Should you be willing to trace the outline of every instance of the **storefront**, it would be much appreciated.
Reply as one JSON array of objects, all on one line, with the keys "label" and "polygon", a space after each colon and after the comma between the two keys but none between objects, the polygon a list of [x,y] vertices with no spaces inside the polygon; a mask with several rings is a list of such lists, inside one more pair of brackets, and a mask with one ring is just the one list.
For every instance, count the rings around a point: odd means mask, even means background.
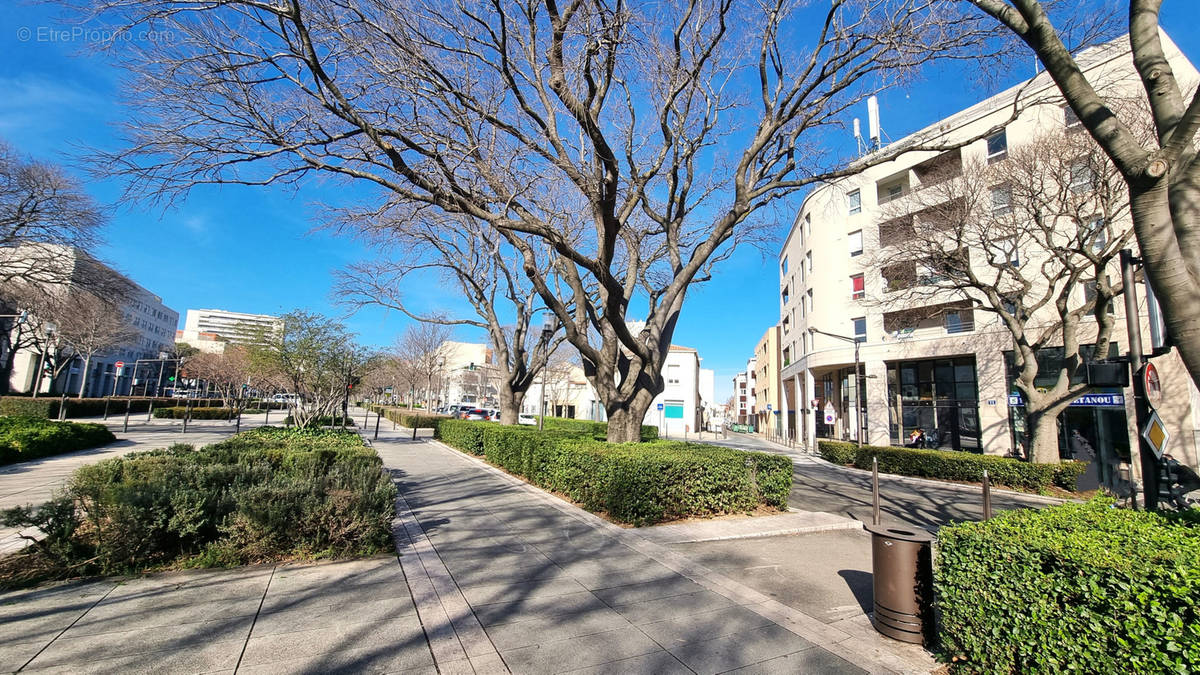
[{"label": "storefront", "polygon": [[981,452],[976,365],[974,356],[895,362],[887,363],[890,436],[897,445],[909,445],[914,432],[919,433],[919,447]]}]

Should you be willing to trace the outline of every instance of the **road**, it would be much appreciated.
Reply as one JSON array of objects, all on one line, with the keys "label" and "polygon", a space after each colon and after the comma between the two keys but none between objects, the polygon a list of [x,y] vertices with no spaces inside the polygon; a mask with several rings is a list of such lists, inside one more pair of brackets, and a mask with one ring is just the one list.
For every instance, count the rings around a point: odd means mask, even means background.
[{"label": "road", "polygon": [[[832,465],[798,450],[789,451],[780,446],[749,435],[731,433],[721,445],[790,455],[794,462],[793,486],[789,501],[791,507],[806,511],[823,511],[851,517],[864,522],[871,522],[872,504],[870,473]],[[938,485],[925,481],[880,474],[881,517],[884,524],[908,524],[934,530],[952,521],[981,520],[983,515],[982,496],[979,488],[954,485]],[[1027,496],[996,490],[993,494],[993,509],[1039,508],[1054,502],[1033,495]]]}]

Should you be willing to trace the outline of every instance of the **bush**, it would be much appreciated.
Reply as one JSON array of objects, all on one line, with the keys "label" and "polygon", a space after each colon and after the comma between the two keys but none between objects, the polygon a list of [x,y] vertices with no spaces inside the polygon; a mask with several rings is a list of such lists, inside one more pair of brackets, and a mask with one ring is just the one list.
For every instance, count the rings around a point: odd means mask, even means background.
[{"label": "bush", "polygon": [[52,421],[37,417],[19,416],[0,416],[0,465],[97,447],[115,441],[115,436],[104,425]]},{"label": "bush", "polygon": [[948,480],[980,482],[984,470],[988,470],[990,482],[1018,489],[1040,492],[1053,485],[1072,491],[1076,490],[1076,478],[1087,468],[1084,462],[1064,462],[1060,464],[1035,464],[1011,458],[954,451],[929,450],[865,445],[860,449],[853,443],[830,441],[818,441],[818,451],[825,460],[841,465],[849,465],[868,470],[872,468],[872,458],[878,458],[880,472]]},{"label": "bush", "polygon": [[[330,430],[304,430],[262,427],[197,450],[181,443],[166,449],[131,454],[77,469],[62,496],[43,507],[10,510],[3,515],[7,526],[45,526],[48,537],[24,554],[55,562],[43,576],[129,573],[162,566],[234,565],[301,557],[341,557],[370,554],[389,549],[395,489],[378,456],[356,434]],[[46,570],[44,565],[25,565],[29,568]]]},{"label": "bush", "polygon": [[1200,531],[1193,524],[1151,513],[1112,508],[1109,501],[1098,499],[1085,504],[1068,504],[1045,509],[1004,512],[990,521],[959,524],[940,529],[936,581],[941,617],[942,656],[959,670],[970,672],[1006,672],[1183,673],[1200,671]]},{"label": "bush", "polygon": [[[66,417],[71,418],[102,416],[107,402],[109,415],[124,413],[128,401],[130,413],[146,413],[152,403],[155,408],[180,406],[188,404],[188,399],[166,398],[145,398],[107,397],[105,398],[67,398],[66,403]],[[35,398],[16,396],[2,396],[0,400],[0,415],[18,415],[57,419],[62,398],[57,396]],[[221,402],[216,399],[190,399],[193,409],[200,407],[220,406]]]},{"label": "bush", "polygon": [[186,406],[172,406],[174,407],[155,408],[152,413],[154,418],[182,419],[190,414],[190,419],[205,420],[223,420],[232,419],[234,411],[228,408],[216,407],[187,408]]},{"label": "bush", "polygon": [[[335,415],[331,416],[319,416],[312,419],[307,423],[306,428],[335,427],[342,427],[340,426],[352,427],[356,426],[353,417],[348,415],[344,417],[340,415]],[[283,423],[287,426],[291,426],[297,424],[292,416],[288,414]]]},{"label": "bush", "polygon": [[610,444],[590,438],[593,429],[561,424],[540,433],[536,428],[450,420],[438,425],[442,441],[465,452],[484,456],[488,461],[539,486],[568,496],[588,509],[607,513],[612,519],[640,526],[677,518],[752,510],[761,503],[785,508],[792,481],[792,463],[787,457],[684,442],[662,441],[628,444]]},{"label": "bush", "polygon": [[451,419],[442,415],[435,415],[421,411],[415,411],[406,409],[376,405],[370,405],[369,409],[374,412],[381,413],[384,418],[406,428],[436,428],[441,421]]}]

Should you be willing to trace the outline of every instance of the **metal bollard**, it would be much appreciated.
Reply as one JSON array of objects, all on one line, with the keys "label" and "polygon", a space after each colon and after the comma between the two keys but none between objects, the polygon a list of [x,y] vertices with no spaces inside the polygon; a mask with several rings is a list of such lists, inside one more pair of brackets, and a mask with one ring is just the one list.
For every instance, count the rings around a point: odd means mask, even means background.
[{"label": "metal bollard", "polygon": [[182,432],[180,433],[187,434],[187,428],[190,417],[190,412],[191,406],[189,400],[185,405],[185,415],[183,419]]},{"label": "metal bollard", "polygon": [[369,422],[369,408],[364,408],[364,414],[363,427],[364,431],[367,427]]},{"label": "metal bollard", "polygon": [[60,401],[60,406],[58,419],[62,421],[66,419],[67,395],[63,394]]},{"label": "metal bollard", "polygon": [[236,420],[235,425],[235,434],[240,432],[241,411],[238,407]]},{"label": "metal bollard", "polygon": [[149,402],[147,416],[147,423],[151,422],[154,403],[153,399],[150,399]]},{"label": "metal bollard", "polygon": [[374,432],[374,440],[378,439],[380,423],[381,419],[381,414],[377,412],[377,417]]},{"label": "metal bollard", "polygon": [[103,416],[103,420],[106,421],[109,415],[109,403],[112,397],[105,397],[105,403]]},{"label": "metal bollard", "polygon": [[983,496],[983,503],[984,521],[992,519],[992,509],[991,496],[990,479],[986,468],[983,472],[982,482]]},{"label": "metal bollard", "polygon": [[128,431],[129,418],[131,406],[131,399],[126,399],[127,404],[124,416],[123,429],[124,433]]}]

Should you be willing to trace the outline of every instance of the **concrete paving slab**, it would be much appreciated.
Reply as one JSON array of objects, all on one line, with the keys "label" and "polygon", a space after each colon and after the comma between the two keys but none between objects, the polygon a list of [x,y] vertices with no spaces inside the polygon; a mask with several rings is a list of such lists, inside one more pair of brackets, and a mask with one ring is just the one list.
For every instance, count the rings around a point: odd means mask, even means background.
[{"label": "concrete paving slab", "polygon": [[676,645],[665,645],[666,649],[699,675],[713,675],[781,656],[815,648],[812,643],[777,625],[770,625],[702,641],[697,641]]},{"label": "concrete paving slab", "polygon": [[396,651],[386,644],[371,647],[351,649],[323,653],[318,655],[277,661],[265,664],[241,666],[236,672],[242,675],[342,674],[349,675],[360,673],[402,673],[416,675],[436,675],[438,671],[428,652]]},{"label": "concrete paving slab", "polygon": [[500,652],[512,672],[532,675],[556,673],[599,665],[635,656],[661,651],[661,647],[635,627],[631,627],[561,640],[544,642],[536,645]]},{"label": "concrete paving slab", "polygon": [[778,657],[746,666],[727,672],[727,675],[794,675],[798,673],[812,673],[856,675],[868,672],[850,662],[827,651],[816,649],[807,649],[794,653]]},{"label": "concrete paving slab", "polygon": [[515,601],[473,606],[474,614],[486,629],[494,625],[523,621],[535,618],[580,615],[592,612],[604,612],[610,608],[589,591],[574,594],[559,596],[546,596]]},{"label": "concrete paving slab", "polygon": [[696,614],[737,606],[732,600],[708,590],[702,590],[695,593],[667,597],[635,604],[616,606],[612,608],[633,623],[639,625],[661,620],[665,617],[686,617]]},{"label": "concrete paving slab", "polygon": [[692,675],[693,671],[685,666],[669,652],[664,650],[576,670],[569,671],[569,675],[627,675],[631,673],[651,673],[655,675]]},{"label": "concrete paving slab", "polygon": [[487,626],[488,636],[497,649],[503,651],[550,641],[554,641],[610,631],[631,626],[630,622],[612,609],[605,608],[577,615],[559,615],[544,617],[537,617],[514,623],[505,623]]},{"label": "concrete paving slab", "polygon": [[179,673],[233,673],[241,647],[244,643],[243,639],[223,641],[212,641],[192,648],[167,650],[105,658],[86,658],[56,665],[42,665],[40,657],[20,672],[75,674],[111,674],[116,675],[128,673],[140,674]]},{"label": "concrete paving slab", "polygon": [[370,648],[376,651],[385,650],[418,666],[433,664],[420,623],[416,620],[393,619],[356,623],[349,621],[350,617],[344,617],[340,620],[328,622],[319,628],[266,635],[251,634],[241,659],[242,666],[254,666],[315,657],[326,654],[356,649]]},{"label": "concrete paving slab", "polygon": [[611,606],[633,604],[674,596],[690,594],[703,590],[703,588],[691,580],[677,574],[670,577],[647,582],[636,583],[593,591],[596,596]]},{"label": "concrete paving slab", "polygon": [[855,519],[823,512],[796,512],[769,516],[733,518],[662,525],[643,529],[638,532],[643,538],[662,544],[730,540],[809,533],[848,529],[862,530],[862,523]]},{"label": "concrete paving slab", "polygon": [[744,632],[774,624],[773,620],[742,606],[736,605],[706,612],[671,617],[664,620],[639,625],[641,630],[665,648],[677,645],[706,640]]},{"label": "concrete paving slab", "polygon": [[459,586],[463,595],[471,605],[486,604],[547,596],[561,596],[586,591],[585,587],[573,579],[560,576],[526,581],[477,585]]}]

